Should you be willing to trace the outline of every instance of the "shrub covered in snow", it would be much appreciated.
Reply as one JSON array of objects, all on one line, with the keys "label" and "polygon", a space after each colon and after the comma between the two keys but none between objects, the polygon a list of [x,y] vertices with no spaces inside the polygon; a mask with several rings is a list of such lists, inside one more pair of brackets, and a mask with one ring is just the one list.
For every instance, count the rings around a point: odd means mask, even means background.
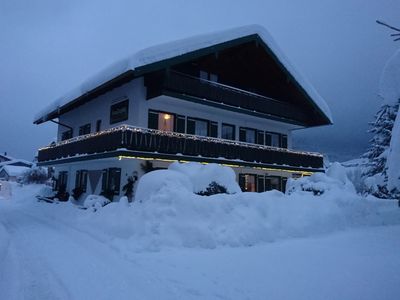
[{"label": "shrub covered in snow", "polygon": [[287,183],[286,190],[289,195],[293,193],[302,191],[307,192],[311,192],[315,195],[321,195],[327,192],[332,191],[338,191],[336,192],[344,191],[352,193],[355,193],[355,189],[353,184],[348,178],[346,173],[346,169],[339,163],[335,162],[330,166],[326,172],[326,174],[322,173],[315,173],[309,177],[305,177],[298,179],[289,179]]},{"label": "shrub covered in snow", "polygon": [[93,211],[96,211],[101,208],[105,206],[111,202],[110,200],[102,196],[96,195],[88,195],[83,202],[82,206],[87,209],[89,209]]},{"label": "shrub covered in snow", "polygon": [[231,168],[222,166],[215,164],[208,164],[204,165],[199,163],[174,163],[166,170],[159,170],[147,173],[140,178],[136,192],[135,201],[146,201],[157,195],[162,191],[173,193],[176,191],[184,192],[189,194],[198,193],[207,193],[207,188],[211,195],[219,190],[230,194],[242,192],[235,178],[235,173]]},{"label": "shrub covered in snow", "polygon": [[42,184],[46,182],[48,178],[48,176],[47,169],[40,167],[34,166],[36,167],[33,167],[26,172],[23,177],[23,182],[27,184],[35,183],[36,184]]}]

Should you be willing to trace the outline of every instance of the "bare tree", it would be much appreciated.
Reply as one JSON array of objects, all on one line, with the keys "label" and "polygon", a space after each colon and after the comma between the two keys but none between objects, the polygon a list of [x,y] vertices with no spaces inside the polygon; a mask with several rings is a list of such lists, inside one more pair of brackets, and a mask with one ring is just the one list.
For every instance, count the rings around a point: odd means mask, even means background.
[{"label": "bare tree", "polygon": [[376,20],[377,23],[386,27],[390,29],[395,31],[395,33],[392,33],[390,36],[394,37],[394,41],[399,41],[400,39],[400,28],[397,28],[393,26],[389,25],[386,23],[382,21],[378,20]]}]

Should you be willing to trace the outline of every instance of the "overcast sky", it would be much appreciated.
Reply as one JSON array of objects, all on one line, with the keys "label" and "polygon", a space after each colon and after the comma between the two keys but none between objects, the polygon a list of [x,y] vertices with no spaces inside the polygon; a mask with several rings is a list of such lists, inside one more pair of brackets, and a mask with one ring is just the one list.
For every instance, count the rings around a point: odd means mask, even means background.
[{"label": "overcast sky", "polygon": [[51,123],[36,126],[32,124],[34,114],[51,102],[110,64],[145,47],[198,34],[250,24],[260,24],[270,32],[291,62],[304,74],[325,99],[332,111],[335,124],[331,126],[304,130],[296,135],[296,148],[321,151],[328,154],[330,158],[342,160],[358,156],[368,145],[368,124],[379,107],[378,84],[381,71],[386,61],[400,44],[392,42],[387,29],[374,23],[377,18],[400,27],[400,0],[367,0],[251,1],[187,1],[104,1],[0,0],[0,152],[6,151],[12,156],[32,159],[38,147],[48,144],[56,136],[56,125]]}]

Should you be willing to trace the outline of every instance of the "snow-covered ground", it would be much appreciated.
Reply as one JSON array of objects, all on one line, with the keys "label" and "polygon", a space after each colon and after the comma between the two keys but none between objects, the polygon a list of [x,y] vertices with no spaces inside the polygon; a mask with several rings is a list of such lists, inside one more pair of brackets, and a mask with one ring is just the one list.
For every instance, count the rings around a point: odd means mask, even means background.
[{"label": "snow-covered ground", "polygon": [[[37,201],[34,197],[43,187],[38,185],[20,187],[12,184],[12,199],[0,201],[0,299],[397,299],[400,292],[400,226],[399,209],[394,201],[376,205],[372,200],[365,206],[339,202],[335,205],[326,198],[304,195],[298,199],[298,204],[288,196],[276,192],[264,193],[265,206],[259,199],[259,194],[212,196],[195,198],[204,202],[191,208],[186,204],[180,212],[175,205],[183,205],[182,201],[156,202],[159,210],[148,212],[156,207],[148,203],[112,203],[97,211],[80,209],[70,203],[51,204]],[[354,217],[355,210],[359,212],[357,218],[344,222],[346,218]],[[319,201],[328,201],[325,208]],[[192,224],[185,233],[183,227]],[[211,234],[209,238],[203,237],[204,233]],[[307,196],[311,206],[306,207]],[[217,224],[216,218],[226,225]],[[265,225],[259,222],[264,217]],[[258,208],[259,214],[252,208]],[[267,238],[258,235],[267,234]],[[187,200],[193,205],[192,199]]]}]

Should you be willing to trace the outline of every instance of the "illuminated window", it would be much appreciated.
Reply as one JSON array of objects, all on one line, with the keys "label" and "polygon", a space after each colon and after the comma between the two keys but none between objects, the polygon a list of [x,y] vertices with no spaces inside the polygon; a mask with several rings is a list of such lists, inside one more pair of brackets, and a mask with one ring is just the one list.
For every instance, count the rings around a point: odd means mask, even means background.
[{"label": "illuminated window", "polygon": [[254,174],[239,174],[239,185],[244,192],[255,192],[257,191],[256,180],[256,175]]},{"label": "illuminated window", "polygon": [[174,131],[174,117],[172,114],[164,113],[159,113],[158,116],[158,129],[164,131]]}]

